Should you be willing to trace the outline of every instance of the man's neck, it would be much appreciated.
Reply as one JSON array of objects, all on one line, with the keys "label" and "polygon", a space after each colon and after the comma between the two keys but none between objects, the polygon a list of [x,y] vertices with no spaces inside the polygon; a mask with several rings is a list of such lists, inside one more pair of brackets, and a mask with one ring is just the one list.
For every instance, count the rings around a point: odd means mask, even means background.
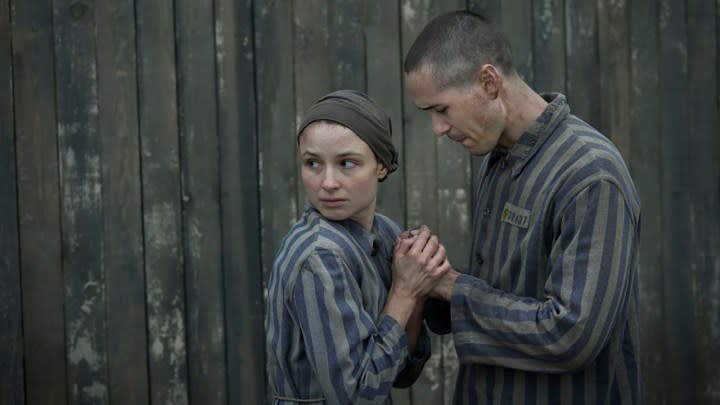
[{"label": "man's neck", "polygon": [[548,104],[540,95],[533,90],[520,78],[516,77],[508,81],[505,90],[505,96],[507,112],[507,120],[505,130],[502,136],[510,147],[515,144],[524,132],[529,129],[546,108]]}]

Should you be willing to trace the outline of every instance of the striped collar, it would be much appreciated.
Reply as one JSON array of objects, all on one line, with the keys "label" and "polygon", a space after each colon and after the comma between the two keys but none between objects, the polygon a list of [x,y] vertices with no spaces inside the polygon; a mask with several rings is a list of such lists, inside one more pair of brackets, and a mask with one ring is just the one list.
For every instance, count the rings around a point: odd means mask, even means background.
[{"label": "striped collar", "polygon": [[548,138],[553,132],[560,122],[566,118],[569,114],[570,110],[564,95],[560,93],[541,93],[540,95],[549,103],[545,110],[525,132],[520,137],[510,150],[502,150],[498,148],[492,152],[495,156],[491,156],[491,163],[496,160],[504,157],[505,163],[508,167],[512,167],[512,176],[515,177],[519,175],[527,164]]},{"label": "striped collar", "polygon": [[322,214],[310,204],[308,203],[306,209],[311,211],[316,215],[322,218],[334,227],[343,227],[369,256],[374,256],[381,251],[382,239],[378,235],[378,224],[377,215],[374,215],[372,231],[369,231],[359,224],[351,219],[347,219],[339,221],[334,221],[322,216]]}]

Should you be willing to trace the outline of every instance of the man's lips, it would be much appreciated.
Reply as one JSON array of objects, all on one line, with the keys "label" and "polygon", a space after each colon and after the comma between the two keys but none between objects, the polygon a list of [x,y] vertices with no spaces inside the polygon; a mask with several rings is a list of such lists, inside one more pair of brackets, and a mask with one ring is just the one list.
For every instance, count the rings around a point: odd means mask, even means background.
[{"label": "man's lips", "polygon": [[465,136],[460,134],[456,134],[448,133],[447,136],[449,138],[453,141],[460,143],[466,138]]}]

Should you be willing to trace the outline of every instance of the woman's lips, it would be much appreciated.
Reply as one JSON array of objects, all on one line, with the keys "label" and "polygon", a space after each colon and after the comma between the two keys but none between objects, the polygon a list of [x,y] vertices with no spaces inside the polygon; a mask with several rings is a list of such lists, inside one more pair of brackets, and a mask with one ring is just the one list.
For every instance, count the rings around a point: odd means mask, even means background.
[{"label": "woman's lips", "polygon": [[320,200],[323,206],[330,208],[336,208],[341,206],[345,204],[346,200],[344,199],[322,199]]}]

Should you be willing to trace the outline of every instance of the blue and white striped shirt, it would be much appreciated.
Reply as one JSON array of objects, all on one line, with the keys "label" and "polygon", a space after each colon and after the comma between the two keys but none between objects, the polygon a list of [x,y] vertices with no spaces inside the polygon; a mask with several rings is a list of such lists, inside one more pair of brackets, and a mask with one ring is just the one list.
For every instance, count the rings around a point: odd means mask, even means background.
[{"label": "blue and white striped shirt", "polygon": [[291,404],[314,399],[316,403],[343,404],[390,404],[393,384],[399,387],[409,386],[418,376],[431,352],[428,332],[423,328],[413,357],[408,357],[408,344],[405,331],[392,317],[382,314],[390,286],[393,243],[401,230],[398,225],[382,215],[376,213],[372,233],[351,220],[332,221],[323,217],[311,206],[285,237],[277,253],[269,281],[266,320],[265,319],[269,384],[275,395],[273,404]]},{"label": "blue and white striped shirt", "polygon": [[534,124],[509,151],[495,150],[484,159],[481,169],[474,214],[473,243],[468,274],[459,275],[450,302],[451,326],[460,367],[455,394],[455,404],[622,404],[643,402],[638,350],[638,248],[640,229],[640,201],[628,171],[617,149],[607,138],[570,113],[564,95],[544,95],[551,103]]}]

